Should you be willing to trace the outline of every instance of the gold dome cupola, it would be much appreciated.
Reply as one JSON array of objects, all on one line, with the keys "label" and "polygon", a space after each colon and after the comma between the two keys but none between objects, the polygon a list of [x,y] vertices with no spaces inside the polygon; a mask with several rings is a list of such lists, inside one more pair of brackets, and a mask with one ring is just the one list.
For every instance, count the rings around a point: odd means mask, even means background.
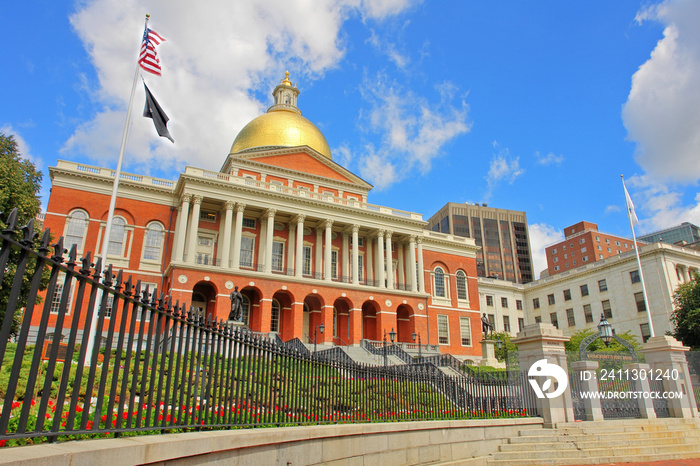
[{"label": "gold dome cupola", "polygon": [[330,148],[325,138],[321,132],[313,123],[303,116],[297,105],[297,98],[300,92],[297,88],[289,79],[289,71],[275,88],[272,94],[274,98],[274,105],[268,108],[267,113],[259,116],[247,124],[236,137],[231,149],[231,154],[242,152],[250,149],[284,147],[308,146],[324,156],[332,160]]}]

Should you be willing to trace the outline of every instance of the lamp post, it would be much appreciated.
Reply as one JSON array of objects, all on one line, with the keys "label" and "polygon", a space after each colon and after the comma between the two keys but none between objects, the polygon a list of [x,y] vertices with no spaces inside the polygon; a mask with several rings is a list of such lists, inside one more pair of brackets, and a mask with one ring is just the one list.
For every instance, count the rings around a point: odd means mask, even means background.
[{"label": "lamp post", "polygon": [[600,334],[600,337],[603,341],[608,348],[613,337],[612,325],[608,322],[603,314],[601,314],[601,320],[598,325],[598,329]]},{"label": "lamp post", "polygon": [[419,356],[418,361],[421,362],[422,360],[422,353],[421,348],[422,346],[421,341],[421,337],[419,333],[413,332],[412,334],[412,338],[414,342],[416,340],[416,336],[418,338],[418,342]]},{"label": "lamp post", "polygon": [[505,352],[504,359],[505,360],[506,370],[508,370],[508,348],[507,343],[504,343],[499,337],[496,342],[497,347],[499,350],[504,348]]},{"label": "lamp post", "polygon": [[325,329],[325,326],[322,324],[315,326],[314,331],[314,353],[316,353],[317,347],[317,330],[320,330],[320,333],[323,334]]}]

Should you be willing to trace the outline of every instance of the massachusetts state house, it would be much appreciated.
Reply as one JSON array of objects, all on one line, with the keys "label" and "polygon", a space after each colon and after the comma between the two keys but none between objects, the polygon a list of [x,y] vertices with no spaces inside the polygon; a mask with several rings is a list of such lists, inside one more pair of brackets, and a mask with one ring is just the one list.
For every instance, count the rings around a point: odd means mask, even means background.
[{"label": "massachusetts state house", "polygon": [[[422,215],[367,203],[372,185],[333,161],[330,148],[323,134],[297,108],[298,90],[287,75],[273,91],[274,105],[240,130],[218,173],[188,166],[176,181],[122,173],[107,255],[109,264],[173,298],[223,320],[230,312],[230,294],[236,286],[243,295],[243,321],[254,333],[277,334],[285,341],[295,338],[324,345],[358,345],[362,339],[380,341],[394,330],[396,342],[436,345],[441,353],[479,357],[481,334],[475,240],[427,230]],[[66,249],[75,244],[79,254],[100,255],[115,171],[61,160],[50,171],[52,188],[44,223],[56,236],[64,235]],[[118,318],[119,308],[105,310],[107,318]],[[61,285],[48,300],[58,301],[62,291]],[[326,332],[317,332],[322,323]]]}]

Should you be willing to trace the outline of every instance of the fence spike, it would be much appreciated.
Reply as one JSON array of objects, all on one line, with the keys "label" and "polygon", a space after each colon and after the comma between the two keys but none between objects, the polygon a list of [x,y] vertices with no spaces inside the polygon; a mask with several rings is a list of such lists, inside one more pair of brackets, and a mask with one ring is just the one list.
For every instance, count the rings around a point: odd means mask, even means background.
[{"label": "fence spike", "polygon": [[2,232],[7,235],[13,235],[17,227],[17,223],[18,213],[17,208],[13,208],[6,221],[6,228]]},{"label": "fence spike", "polygon": [[120,269],[117,274],[116,276],[115,283],[113,287],[115,291],[119,292],[121,290],[122,286],[123,275],[123,271]]},{"label": "fence spike", "polygon": [[93,280],[98,281],[100,280],[102,269],[102,258],[98,257],[94,265],[94,267]]},{"label": "fence spike", "polygon": [[59,263],[59,264],[63,262],[63,255],[66,251],[64,248],[64,238],[60,237],[57,242],[53,246],[54,250],[54,254],[51,258],[52,261]]},{"label": "fence spike", "polygon": [[49,249],[49,245],[51,238],[50,229],[46,229],[43,233],[38,250],[41,255],[45,257],[48,255]]},{"label": "fence spike", "polygon": [[123,294],[127,296],[131,296],[132,294],[132,287],[133,289],[132,280],[132,276],[130,275],[127,279],[127,280],[124,284],[124,289]]},{"label": "fence spike", "polygon": [[180,316],[179,310],[180,311],[179,305],[179,301],[178,299],[173,307],[173,316],[177,318],[181,317]]},{"label": "fence spike", "polygon": [[68,254],[69,256],[68,265],[70,266],[74,266],[76,265],[77,253],[77,245],[73,244],[70,249]]},{"label": "fence spike", "polygon": [[23,238],[20,241],[21,244],[27,247],[31,248],[35,239],[37,235],[34,232],[34,219],[31,219],[28,224],[20,228],[23,234]]},{"label": "fence spike", "polygon": [[114,277],[112,273],[112,264],[109,264],[106,270],[105,271],[103,279],[103,284],[108,287],[111,287],[113,283],[113,281],[112,281]]}]

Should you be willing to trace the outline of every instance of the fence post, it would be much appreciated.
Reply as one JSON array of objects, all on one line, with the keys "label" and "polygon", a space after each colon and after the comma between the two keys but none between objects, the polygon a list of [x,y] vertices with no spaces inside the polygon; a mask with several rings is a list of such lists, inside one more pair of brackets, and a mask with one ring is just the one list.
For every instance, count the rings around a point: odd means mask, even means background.
[{"label": "fence post", "polygon": [[[639,409],[641,418],[648,419],[654,419],[657,417],[652,399],[642,396],[636,400],[638,400]],[[651,393],[650,382],[648,377],[640,377],[630,378],[631,389],[639,393]],[[649,364],[632,363],[623,366],[623,372],[628,373],[640,374],[643,372],[650,374],[650,368]]]},{"label": "fence post", "polygon": [[[544,388],[545,381],[540,377],[530,374],[530,370],[535,363],[543,359],[549,364],[555,364],[561,368],[566,377],[565,382],[568,382],[567,360],[564,345],[569,339],[558,329],[552,325],[540,323],[526,326],[512,342],[517,345],[521,370],[528,370],[528,378],[531,386],[535,383]],[[552,393],[546,393],[536,399],[538,411],[544,420],[544,427],[552,428],[558,423],[575,421],[571,392],[568,388],[559,396],[550,398],[546,396]],[[542,390],[546,392],[552,390]]]},{"label": "fence post", "polygon": [[643,346],[641,351],[645,356],[646,361],[651,367],[650,375],[655,379],[661,378],[666,392],[677,392],[682,393],[682,398],[667,399],[670,417],[689,418],[695,418],[699,417],[698,411],[694,395],[685,353],[691,348],[685,346],[670,335],[665,335],[650,338]]},{"label": "fence post", "polygon": [[[577,373],[579,384],[579,389],[581,392],[594,393],[598,393],[598,386],[596,374],[599,364],[597,361],[584,361],[571,362],[571,368]],[[603,415],[601,406],[601,402],[599,398],[590,397],[588,398],[582,398],[582,400],[585,412],[586,420],[591,421],[603,420]]]}]

